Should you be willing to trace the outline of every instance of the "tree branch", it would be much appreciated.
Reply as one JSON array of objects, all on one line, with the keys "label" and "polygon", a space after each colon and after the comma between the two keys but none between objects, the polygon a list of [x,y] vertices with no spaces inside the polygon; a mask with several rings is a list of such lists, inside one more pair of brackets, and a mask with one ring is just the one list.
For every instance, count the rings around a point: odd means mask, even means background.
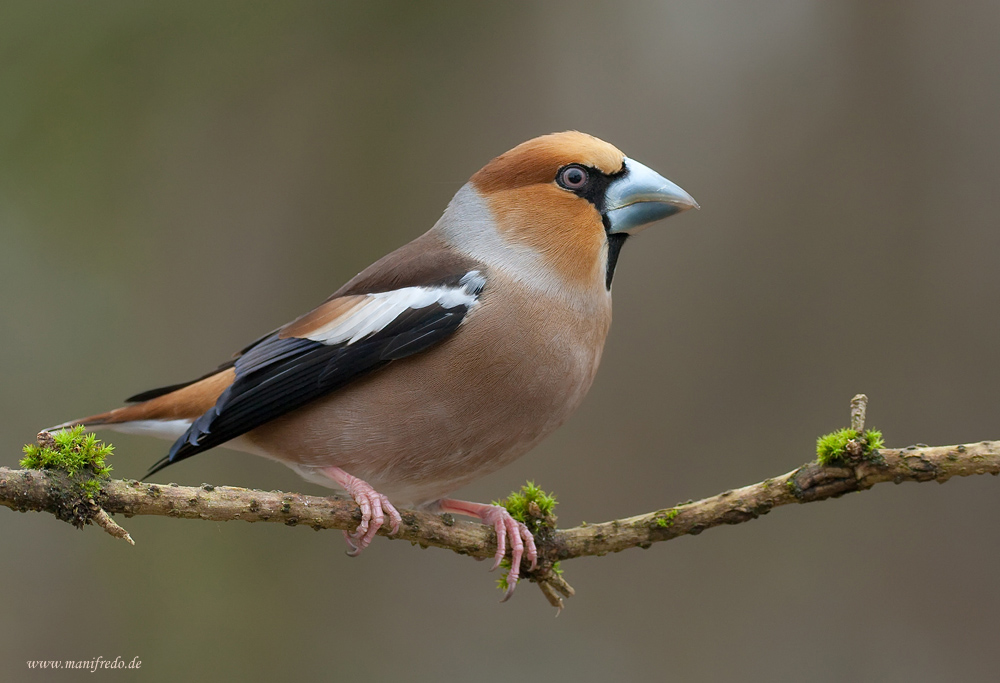
[{"label": "tree branch", "polygon": [[[985,441],[972,444],[932,447],[921,445],[898,449],[882,449],[866,456],[845,456],[843,462],[825,467],[814,461],[783,475],[707,498],[623,519],[559,530],[543,523],[536,533],[540,567],[533,572],[524,567],[523,575],[539,584],[548,600],[557,606],[563,605],[559,595],[570,596],[573,591],[552,567],[556,562],[589,555],[602,555],[701,532],[720,525],[745,523],[779,506],[795,503],[810,503],[868,489],[881,482],[944,482],[952,477],[1000,473],[1000,441]],[[80,527],[95,522],[114,536],[132,542],[131,537],[106,514],[153,515],[220,521],[268,522],[319,529],[353,530],[362,517],[358,505],[340,496],[322,497],[203,484],[199,487],[151,484],[130,480],[105,480],[97,497],[84,500],[70,476],[56,471],[0,468],[0,504],[17,511],[45,511]],[[479,558],[493,557],[497,546],[493,529],[475,522],[457,520],[450,515],[403,509],[400,530],[395,537],[425,547],[432,546]]]},{"label": "tree branch", "polygon": [[[814,462],[777,477],[700,500],[632,517],[565,529],[543,530],[537,541],[542,565],[588,555],[602,555],[697,533],[724,524],[737,524],[752,520],[783,504],[814,502],[868,489],[881,482],[944,482],[952,477],[1000,473],[1000,440],[961,445],[880,450],[881,461],[860,461],[839,466],[822,466]],[[128,480],[107,480],[95,502],[74,499],[68,476],[56,471],[0,469],[0,504],[17,511],[48,512],[79,525],[98,521],[100,511],[125,515],[156,515],[192,519],[280,523],[290,526],[303,525],[318,529],[353,530],[360,519],[360,510],[354,501],[337,496],[323,497],[204,484],[199,487],[151,484]],[[458,520],[451,516],[404,509],[398,538],[420,545],[437,547],[480,558],[492,557],[495,551],[495,534],[491,528],[478,523]],[[90,507],[90,514],[79,511],[82,504]],[[128,538],[123,529],[116,537]]]}]

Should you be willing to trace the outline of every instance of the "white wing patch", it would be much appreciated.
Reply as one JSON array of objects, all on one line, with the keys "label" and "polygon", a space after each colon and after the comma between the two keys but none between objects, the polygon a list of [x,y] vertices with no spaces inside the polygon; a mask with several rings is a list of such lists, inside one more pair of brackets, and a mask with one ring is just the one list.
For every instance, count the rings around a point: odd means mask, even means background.
[{"label": "white wing patch", "polygon": [[304,338],[330,345],[345,343],[350,344],[381,331],[406,311],[424,308],[436,304],[446,309],[462,306],[469,308],[476,304],[479,294],[486,281],[478,271],[471,271],[462,278],[458,286],[407,287],[396,290],[365,295],[362,301],[343,315],[310,333]]}]

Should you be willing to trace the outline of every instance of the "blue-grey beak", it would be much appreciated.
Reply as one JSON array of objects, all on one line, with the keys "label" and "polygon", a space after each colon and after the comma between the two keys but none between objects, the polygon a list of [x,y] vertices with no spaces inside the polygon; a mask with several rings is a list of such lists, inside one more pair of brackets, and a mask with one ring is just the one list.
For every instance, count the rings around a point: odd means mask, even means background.
[{"label": "blue-grey beak", "polygon": [[627,172],[608,186],[605,197],[605,214],[610,224],[609,233],[619,233],[636,234],[653,222],[692,208],[700,208],[697,202],[684,190],[646,166],[627,157],[624,163]]}]

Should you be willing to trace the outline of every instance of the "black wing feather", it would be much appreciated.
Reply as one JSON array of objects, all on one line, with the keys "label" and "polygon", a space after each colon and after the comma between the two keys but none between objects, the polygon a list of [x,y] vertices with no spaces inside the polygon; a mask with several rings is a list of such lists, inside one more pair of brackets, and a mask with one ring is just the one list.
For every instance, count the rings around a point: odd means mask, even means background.
[{"label": "black wing feather", "polygon": [[259,341],[233,362],[237,377],[231,386],[221,395],[213,408],[195,420],[185,434],[176,441],[166,456],[153,465],[146,477],[169,465],[231,440],[265,423],[311,402],[385,366],[392,361],[418,353],[445,339],[458,328],[469,308],[461,305],[449,308],[434,304],[421,308],[407,310],[378,332],[356,342],[331,345],[302,338],[281,338],[275,333]]}]

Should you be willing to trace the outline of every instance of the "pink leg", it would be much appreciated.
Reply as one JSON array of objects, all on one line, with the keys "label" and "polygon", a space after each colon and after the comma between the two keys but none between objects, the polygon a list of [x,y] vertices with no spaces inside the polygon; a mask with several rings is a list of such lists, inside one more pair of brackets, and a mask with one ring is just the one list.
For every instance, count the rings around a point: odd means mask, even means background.
[{"label": "pink leg", "polygon": [[530,569],[535,569],[537,565],[537,552],[533,537],[525,525],[513,519],[506,509],[500,506],[462,501],[451,499],[441,499],[437,504],[439,511],[455,513],[479,518],[485,523],[494,527],[497,539],[497,550],[494,564],[491,571],[496,569],[506,554],[506,540],[510,538],[511,552],[511,569],[507,577],[508,588],[501,602],[508,600],[514,592],[519,576],[522,556],[527,550],[527,558],[531,563]]},{"label": "pink leg", "polygon": [[338,467],[329,467],[320,471],[343,487],[359,506],[362,514],[362,519],[353,535],[344,530],[344,537],[350,549],[347,554],[351,556],[356,556],[369,545],[384,522],[384,514],[388,514],[392,525],[391,534],[397,534],[402,519],[399,513],[386,496],[380,494],[366,482],[349,474]]}]

